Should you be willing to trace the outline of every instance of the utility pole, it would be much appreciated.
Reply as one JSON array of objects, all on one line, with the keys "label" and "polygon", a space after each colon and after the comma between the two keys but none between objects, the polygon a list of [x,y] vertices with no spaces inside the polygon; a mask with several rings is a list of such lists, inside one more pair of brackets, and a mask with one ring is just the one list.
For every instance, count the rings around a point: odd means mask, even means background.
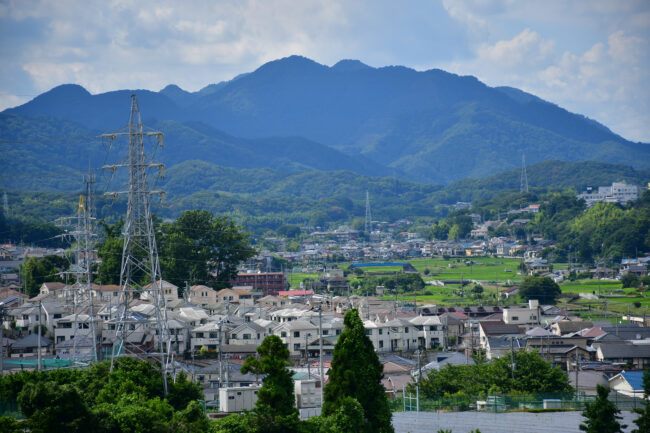
[{"label": "utility pole", "polygon": [[308,338],[312,335],[309,333],[305,333],[305,361],[307,365],[308,371],[308,379],[312,378],[311,377],[309,361],[308,344]]},{"label": "utility pole", "polygon": [[5,307],[2,305],[0,305],[0,377],[4,376],[3,375],[4,369],[3,361],[4,355],[4,339],[3,332],[5,312]]},{"label": "utility pole", "polygon": [[514,374],[516,366],[515,365],[514,353],[513,338],[515,337],[510,337],[511,349],[511,373],[513,381],[514,379]]},{"label": "utility pole", "polygon": [[43,301],[39,300],[38,327],[38,333],[37,338],[38,336],[37,347],[37,355],[38,365],[37,367],[38,371],[42,371],[42,360],[41,345],[42,323],[42,302]]},{"label": "utility pole", "polygon": [[580,362],[580,358],[576,350],[576,354],[574,358],[576,362],[575,380],[576,386],[576,399],[578,398],[579,392],[579,378]]},{"label": "utility pole", "polygon": [[[109,140],[111,146],[116,139],[124,137],[128,138],[129,156],[119,164],[103,166],[112,174],[120,168],[128,168],[129,182],[126,190],[104,193],[114,198],[124,194],[128,197],[126,218],[123,233],[124,242],[121,266],[118,315],[115,321],[115,331],[111,356],[111,370],[113,369],[114,361],[122,352],[137,356],[142,354],[131,349],[128,344],[128,338],[136,329],[129,329],[144,325],[132,317],[130,310],[134,300],[148,296],[153,306],[153,327],[157,332],[158,346],[164,394],[167,395],[167,373],[170,363],[171,343],[167,320],[166,304],[162,288],[162,280],[150,204],[152,195],[165,196],[162,191],[150,190],[147,178],[150,170],[157,170],[162,173],[164,165],[154,161],[145,153],[145,138],[155,137],[160,148],[163,144],[163,133],[156,131],[145,131],[142,124],[139,106],[135,94],[131,96],[131,107],[128,131],[103,134],[102,138]],[[149,283],[143,287],[143,281]]]},{"label": "utility pole", "polygon": [[322,304],[323,303],[319,302],[319,311],[318,309],[319,317],[319,368],[321,387],[320,386],[321,408],[324,401],[324,394],[323,389],[325,385],[324,383],[323,362],[323,344],[322,321]]},{"label": "utility pole", "polygon": [[219,387],[222,388],[223,386],[223,376],[222,355],[222,339],[221,335],[222,325],[223,322],[221,318],[218,323],[218,338],[219,350],[218,354],[219,366]]}]

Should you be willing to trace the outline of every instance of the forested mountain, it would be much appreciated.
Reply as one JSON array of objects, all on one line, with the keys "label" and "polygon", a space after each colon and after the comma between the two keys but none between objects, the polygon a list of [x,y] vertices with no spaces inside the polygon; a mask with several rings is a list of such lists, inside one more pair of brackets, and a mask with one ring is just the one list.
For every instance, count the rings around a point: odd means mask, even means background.
[{"label": "forested mountain", "polygon": [[[48,191],[75,190],[79,188],[81,172],[86,172],[89,167],[98,168],[110,160],[126,155],[125,148],[109,150],[107,141],[99,138],[100,131],[87,128],[77,123],[44,115],[30,116],[0,113],[0,151],[5,166],[0,176],[0,184],[3,188]],[[156,153],[156,157],[170,167],[185,161],[199,159],[222,166],[238,168],[272,168],[290,173],[313,170],[350,170],[360,174],[379,176],[385,174],[388,169],[362,156],[353,157],[329,147],[300,137],[272,137],[249,139],[234,137],[199,122],[182,123],[172,120],[162,121],[152,121],[149,126],[165,134],[165,147]],[[202,173],[193,173],[198,177]]]},{"label": "forested mountain", "polygon": [[[519,166],[523,153],[531,164],[551,159],[567,161],[591,160],[624,164],[643,169],[650,168],[650,145],[629,142],[598,123],[519,90],[505,87],[491,88],[473,77],[460,76],[435,69],[421,72],[398,66],[372,68],[357,61],[343,60],[330,68],[297,55],[267,63],[254,71],[192,93],[171,85],[159,92],[123,90],[94,95],[77,85],[60,86],[19,107],[6,110],[0,121],[0,129],[17,116],[46,116],[54,131],[58,122],[71,122],[94,133],[110,131],[126,125],[128,118],[129,96],[133,91],[137,94],[145,123],[166,133],[168,146],[160,156],[170,165],[196,159],[236,168],[268,168],[291,170],[349,170],[368,175],[393,176],[426,183],[447,183],[469,177],[481,177]],[[52,152],[64,154],[56,142],[49,142]]]},{"label": "forested mountain", "polygon": [[[155,186],[168,192],[168,198],[165,204],[154,203],[154,213],[163,218],[178,216],[184,209],[205,209],[223,215],[228,215],[258,234],[288,223],[298,224],[325,225],[355,222],[362,224],[365,213],[365,193],[369,191],[373,217],[377,220],[392,221],[401,218],[432,220],[447,215],[451,205],[459,201],[472,201],[481,208],[506,210],[517,207],[518,201],[529,202],[549,191],[576,191],[588,185],[594,186],[605,185],[618,180],[624,180],[631,184],[642,185],[650,181],[650,171],[639,171],[626,166],[590,162],[572,163],[549,161],[528,166],[527,170],[531,193],[523,196],[519,192],[520,171],[512,170],[481,179],[466,179],[447,186],[415,183],[394,178],[364,176],[350,171],[316,171],[292,172],[270,169],[236,169],[198,160],[192,160],[171,166],[164,179],[158,179]],[[75,185],[66,192],[49,192],[9,191],[8,200],[14,215],[21,215],[28,218],[48,221],[74,213],[81,186],[80,170]],[[98,200],[99,216],[113,219],[125,213],[124,200],[114,202],[100,195],[104,190],[117,188],[114,182],[109,186],[101,176],[98,183]]]}]

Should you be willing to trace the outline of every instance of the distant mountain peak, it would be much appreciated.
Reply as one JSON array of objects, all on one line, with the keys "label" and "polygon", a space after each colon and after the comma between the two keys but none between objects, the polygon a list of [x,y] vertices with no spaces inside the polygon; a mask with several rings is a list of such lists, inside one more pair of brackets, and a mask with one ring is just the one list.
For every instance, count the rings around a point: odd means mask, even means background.
[{"label": "distant mountain peak", "polygon": [[284,71],[288,69],[301,70],[306,71],[316,69],[327,69],[327,67],[315,61],[303,56],[297,55],[291,55],[291,56],[268,62],[260,67],[254,72],[271,71]]},{"label": "distant mountain peak", "polygon": [[177,85],[175,84],[169,84],[158,93],[178,92],[180,91],[181,92],[188,93]]},{"label": "distant mountain peak", "polygon": [[90,92],[80,85],[76,84],[63,84],[53,88],[49,91],[39,96],[47,95],[59,97],[64,96],[64,97],[79,96],[91,96]]},{"label": "distant mountain peak", "polygon": [[359,60],[351,59],[342,59],[330,68],[340,71],[352,71],[369,69],[373,69],[373,68],[365,64]]}]

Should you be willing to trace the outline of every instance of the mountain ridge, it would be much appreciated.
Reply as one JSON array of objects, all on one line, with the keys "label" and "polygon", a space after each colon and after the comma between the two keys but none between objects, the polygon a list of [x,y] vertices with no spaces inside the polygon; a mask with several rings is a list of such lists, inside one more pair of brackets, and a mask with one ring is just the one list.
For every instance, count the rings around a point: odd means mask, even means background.
[{"label": "mountain ridge", "polygon": [[[241,74],[231,80],[209,85],[196,92],[188,92],[175,85],[168,85],[159,92],[144,90],[122,90],[92,95],[80,86],[72,85],[59,86],[18,107],[8,109],[3,113],[27,116],[47,115],[78,123],[89,129],[105,132],[124,126],[128,120],[128,95],[136,93],[146,123],[173,121],[180,125],[199,122],[239,139],[263,142],[271,137],[303,137],[302,149],[296,141],[289,151],[301,150],[303,160],[321,158],[307,155],[313,149],[326,149],[312,144],[317,143],[340,153],[329,152],[328,168],[334,169],[337,163],[346,168],[356,161],[360,173],[383,171],[385,175],[396,175],[412,181],[447,184],[468,177],[484,176],[519,166],[522,153],[532,163],[550,159],[569,161],[594,160],[632,165],[637,168],[650,168],[650,144],[630,142],[596,121],[514,88],[487,86],[475,77],[457,75],[438,69],[419,71],[402,66],[371,67],[357,60],[345,59],[329,67],[302,56],[292,56],[269,62],[248,73]],[[243,141],[227,149],[233,156],[228,163],[238,167],[235,155],[252,160]],[[289,170],[296,161],[289,158],[273,160],[275,164],[286,164]],[[193,143],[189,141],[178,144],[192,148]]]}]

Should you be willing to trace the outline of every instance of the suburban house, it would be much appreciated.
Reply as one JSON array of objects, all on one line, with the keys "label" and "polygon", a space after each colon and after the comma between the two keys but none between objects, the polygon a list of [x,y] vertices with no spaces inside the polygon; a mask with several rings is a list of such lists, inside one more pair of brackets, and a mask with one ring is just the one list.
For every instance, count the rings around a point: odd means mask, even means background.
[{"label": "suburban house", "polygon": [[32,357],[38,355],[39,338],[40,339],[41,355],[46,355],[53,354],[54,345],[52,340],[33,333],[21,339],[16,341],[12,344],[10,357],[15,358]]},{"label": "suburban house", "polygon": [[201,307],[205,307],[208,305],[217,303],[217,292],[213,289],[207,286],[203,285],[196,285],[190,287],[188,293],[188,302],[196,305]]},{"label": "suburban house", "polygon": [[644,394],[643,379],[643,371],[622,371],[622,372],[613,377],[609,381],[610,389],[617,391],[619,393],[632,397],[643,398]]}]

